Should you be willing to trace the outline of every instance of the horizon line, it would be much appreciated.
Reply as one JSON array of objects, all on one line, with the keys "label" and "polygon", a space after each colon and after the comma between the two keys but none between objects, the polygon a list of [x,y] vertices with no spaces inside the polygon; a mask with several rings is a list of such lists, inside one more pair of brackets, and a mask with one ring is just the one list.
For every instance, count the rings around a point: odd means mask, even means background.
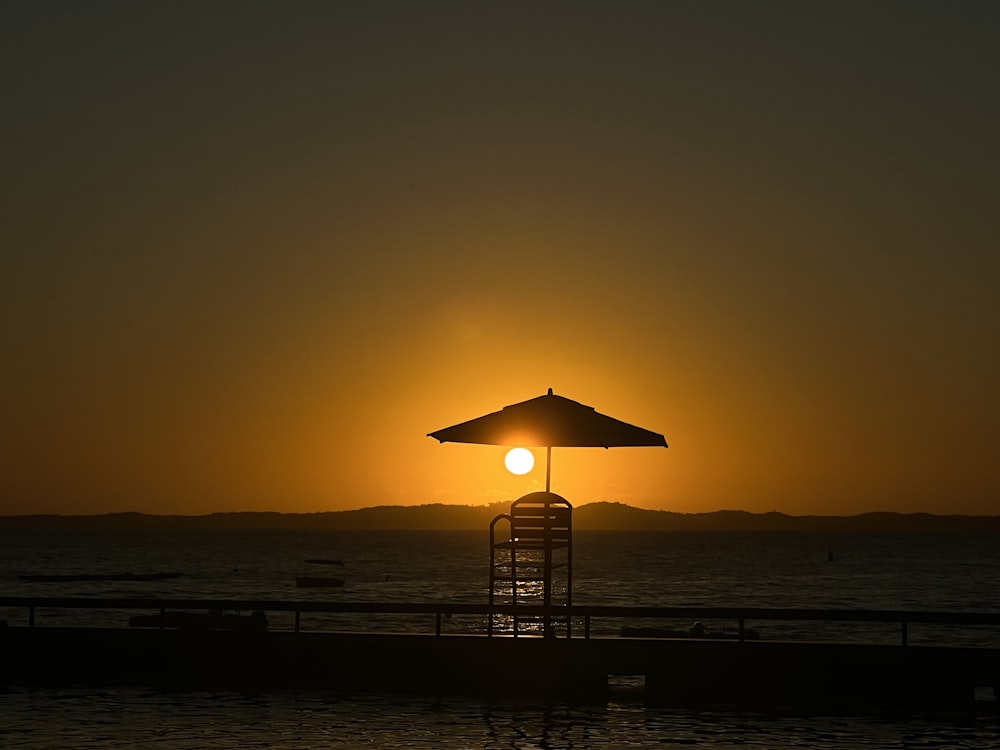
[{"label": "horizon line", "polygon": [[[0,514],[0,518],[52,517],[57,518],[97,518],[106,516],[129,515],[170,518],[201,518],[223,515],[247,515],[251,514],[293,516],[304,516],[349,513],[386,509],[407,510],[435,507],[476,510],[506,505],[509,501],[497,501],[492,503],[478,504],[459,504],[432,502],[413,505],[384,504],[345,509],[309,511],[250,510],[211,511],[204,513],[170,513],[135,510],[80,513],[47,512],[33,513]],[[643,513],[676,515],[681,516],[701,516],[725,513],[736,513],[754,516],[784,516],[790,518],[816,518],[845,519],[877,515],[938,517],[943,518],[1000,518],[999,514],[953,513],[938,513],[927,511],[903,511],[877,510],[848,514],[795,514],[777,510],[765,511],[752,511],[734,508],[720,508],[715,510],[691,512],[643,508],[619,501],[600,500],[576,505],[575,509],[596,505],[607,505],[618,506]]]}]

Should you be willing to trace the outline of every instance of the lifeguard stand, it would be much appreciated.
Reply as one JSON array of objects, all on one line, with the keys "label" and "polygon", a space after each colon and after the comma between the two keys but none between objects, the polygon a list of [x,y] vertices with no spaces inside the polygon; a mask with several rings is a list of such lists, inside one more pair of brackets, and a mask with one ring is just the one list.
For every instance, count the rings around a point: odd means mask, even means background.
[{"label": "lifeguard stand", "polygon": [[[551,492],[534,492],[512,502],[509,513],[497,515],[490,524],[490,604],[536,605],[548,608],[554,606],[569,606],[572,602],[572,506],[567,500]],[[510,617],[491,615],[487,630],[491,635],[495,629],[510,632],[515,636],[524,633],[555,635],[555,625],[565,623],[567,637],[570,632],[570,616],[555,616],[547,611],[539,614],[520,614]],[[505,537],[497,537],[505,523],[510,533]]]}]

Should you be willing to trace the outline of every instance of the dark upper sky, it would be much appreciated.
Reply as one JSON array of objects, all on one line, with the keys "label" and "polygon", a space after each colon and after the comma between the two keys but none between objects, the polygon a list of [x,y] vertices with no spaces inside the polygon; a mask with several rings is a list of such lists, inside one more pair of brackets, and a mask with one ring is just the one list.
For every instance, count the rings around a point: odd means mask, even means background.
[{"label": "dark upper sky", "polygon": [[728,507],[801,513],[848,513],[882,509],[1000,513],[998,342],[1000,119],[1000,3],[908,2],[453,2],[7,2],[0,31],[4,156],[0,275],[3,341],[0,512],[205,512],[230,509],[323,510],[383,503],[476,502],[517,497],[545,477],[507,478],[497,448],[437,445],[425,433],[545,392],[547,388],[667,435],[670,450],[554,451],[553,489],[575,502],[608,499],[690,512]]}]

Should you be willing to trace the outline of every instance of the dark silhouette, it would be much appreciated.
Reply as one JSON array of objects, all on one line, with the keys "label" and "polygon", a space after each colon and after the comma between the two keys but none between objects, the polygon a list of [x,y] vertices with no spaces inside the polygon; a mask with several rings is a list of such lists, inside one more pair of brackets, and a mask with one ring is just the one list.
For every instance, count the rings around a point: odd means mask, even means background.
[{"label": "dark silhouette", "polygon": [[[572,505],[562,497],[548,492],[534,492],[512,502],[509,513],[497,515],[490,524],[490,577],[489,604],[539,604],[546,607],[556,604],[567,606],[572,605]],[[547,614],[543,616],[513,616],[507,629],[516,635],[520,632],[531,632],[541,626],[546,636],[554,636],[553,621]],[[497,531],[505,522],[509,531],[506,537],[497,538]],[[499,618],[491,617],[488,623],[488,632],[492,633]],[[561,618],[569,636],[571,624],[569,618]],[[542,584],[541,593],[531,587],[538,583]],[[557,591],[561,596],[557,603],[553,598]]]},{"label": "dark silhouette", "polygon": [[[414,506],[374,506],[355,510],[312,513],[243,512],[214,513],[202,515],[157,515],[137,513],[116,513],[93,515],[52,515],[0,516],[0,529],[21,530],[134,530],[149,529],[182,530],[200,529],[371,530],[482,530],[496,514],[506,510],[510,502],[502,501],[485,505],[448,505],[439,503]],[[845,516],[791,515],[776,512],[758,513],[736,510],[724,510],[702,513],[679,513],[661,510],[646,510],[618,502],[596,502],[574,506],[574,524],[577,531],[752,531],[881,532],[1000,533],[1000,515],[987,516],[881,512]]]},{"label": "dark silhouette", "polygon": [[501,410],[427,434],[441,442],[450,442],[546,448],[546,491],[550,491],[551,447],[587,447],[668,446],[663,435],[613,418],[597,412],[594,408],[555,394],[550,387],[545,395],[505,407]]}]

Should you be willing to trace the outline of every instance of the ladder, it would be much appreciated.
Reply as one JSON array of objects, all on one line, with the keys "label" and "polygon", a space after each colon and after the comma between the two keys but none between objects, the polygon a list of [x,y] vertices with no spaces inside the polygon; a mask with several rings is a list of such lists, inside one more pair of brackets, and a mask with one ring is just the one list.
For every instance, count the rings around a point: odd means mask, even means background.
[{"label": "ladder", "polygon": [[[497,515],[490,524],[490,577],[489,604],[534,605],[549,608],[553,606],[569,606],[572,602],[572,505],[563,498],[551,492],[535,492],[522,497],[511,504],[509,513]],[[556,616],[548,612],[536,614],[522,613],[512,616],[490,614],[487,631],[491,636],[495,630],[518,634],[541,634],[554,637],[556,625],[565,624],[567,638],[570,634],[571,623],[569,616]]]}]

